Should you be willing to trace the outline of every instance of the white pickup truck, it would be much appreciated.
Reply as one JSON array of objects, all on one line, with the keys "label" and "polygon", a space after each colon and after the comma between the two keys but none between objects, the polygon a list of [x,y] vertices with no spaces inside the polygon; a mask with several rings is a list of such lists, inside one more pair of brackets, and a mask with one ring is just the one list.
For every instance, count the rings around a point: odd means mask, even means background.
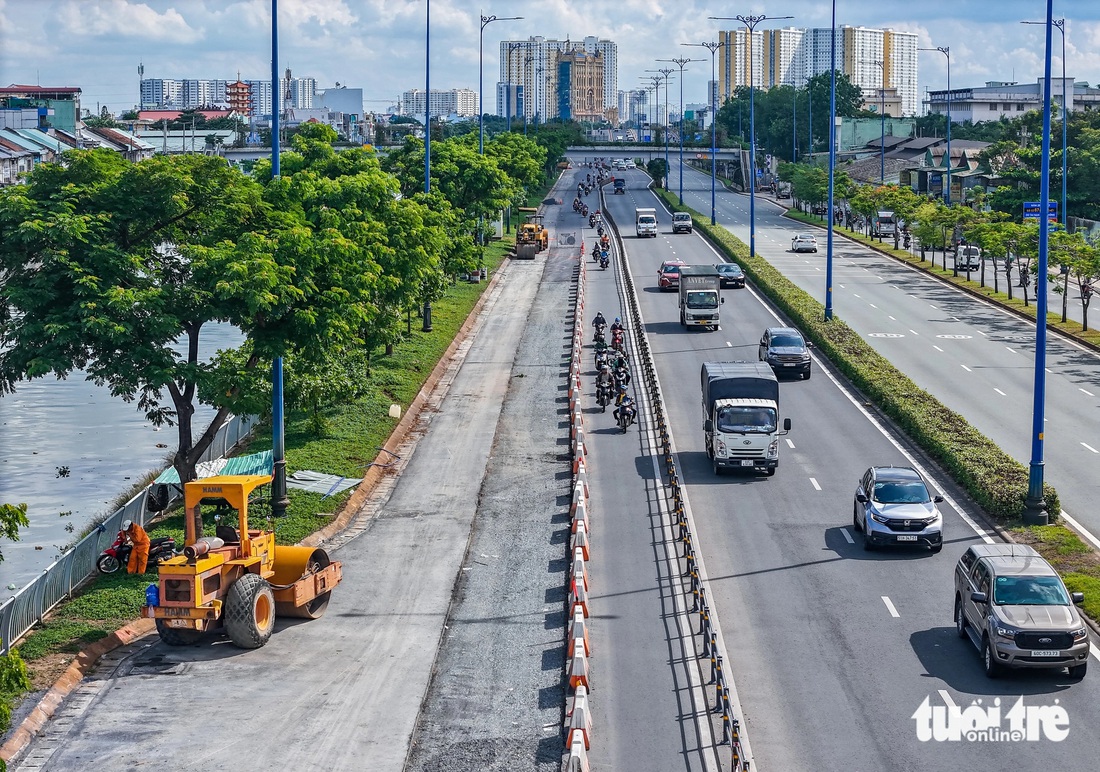
[{"label": "white pickup truck", "polygon": [[640,238],[649,236],[656,237],[658,232],[657,225],[656,208],[636,208],[636,236]]}]

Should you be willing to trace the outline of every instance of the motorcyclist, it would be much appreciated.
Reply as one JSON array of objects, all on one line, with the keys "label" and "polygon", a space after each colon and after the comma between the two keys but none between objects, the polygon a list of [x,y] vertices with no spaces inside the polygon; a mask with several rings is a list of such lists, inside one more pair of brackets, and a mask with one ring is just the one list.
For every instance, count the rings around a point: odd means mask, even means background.
[{"label": "motorcyclist", "polygon": [[611,370],[608,364],[605,361],[599,368],[596,379],[597,386],[606,385],[611,387],[613,378]]},{"label": "motorcyclist", "polygon": [[608,326],[606,320],[601,311],[598,311],[592,322],[594,328],[604,327]]},{"label": "motorcyclist", "polygon": [[626,331],[622,323],[620,317],[615,317],[614,321],[610,328],[611,332],[613,333],[617,331]]},{"label": "motorcyclist", "polygon": [[613,375],[616,383],[620,388],[624,388],[628,387],[631,381],[631,375],[628,368],[621,364],[615,371]]},{"label": "motorcyclist", "polygon": [[628,395],[622,398],[620,405],[612,412],[617,422],[620,418],[622,413],[627,419],[628,424],[634,423],[636,416],[636,408],[631,397]]}]

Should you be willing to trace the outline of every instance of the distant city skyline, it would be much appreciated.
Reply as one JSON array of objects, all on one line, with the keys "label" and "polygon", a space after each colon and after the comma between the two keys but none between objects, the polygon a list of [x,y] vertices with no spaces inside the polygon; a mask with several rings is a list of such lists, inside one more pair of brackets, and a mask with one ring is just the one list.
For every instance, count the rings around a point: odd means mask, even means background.
[{"label": "distant city skyline", "polygon": [[[163,78],[270,79],[270,4],[263,0],[51,0],[0,0],[0,86],[13,83],[81,87],[83,106],[94,112],[105,104],[112,113],[135,107],[139,98],[139,64],[144,64],[146,78]],[[705,101],[710,73],[708,52],[679,45],[717,40],[721,30],[734,29],[737,23],[710,21],[706,17],[732,15],[722,3],[687,0],[591,0],[585,4],[559,0],[511,0],[507,3],[463,0],[432,0],[432,89],[478,88],[479,7],[485,15],[524,16],[524,20],[491,22],[484,30],[485,108],[492,111],[500,65],[499,42],[537,36],[565,40],[595,36],[618,43],[618,89],[632,90],[657,58],[688,56],[704,60],[688,66],[684,81],[685,101]],[[380,111],[398,103],[404,91],[424,87],[424,2],[390,2],[379,8],[349,0],[280,0],[280,69],[315,78],[318,90],[340,83],[363,89],[366,109]],[[915,34],[920,47],[950,46],[953,87],[982,86],[988,81],[1033,82],[1042,75],[1043,28],[1018,23],[1041,20],[1046,6],[1041,0],[1004,0],[993,5],[978,0],[932,1],[916,4],[838,0],[837,25],[889,28]],[[1055,1],[1055,16],[1067,16],[1066,75],[1094,85],[1100,82],[1100,3]],[[813,0],[781,0],[775,3],[754,3],[738,12],[795,17],[761,24],[758,29],[829,27],[830,5]],[[918,96],[946,87],[946,56],[920,53]],[[1054,68],[1061,74],[1061,37],[1054,31]]]}]

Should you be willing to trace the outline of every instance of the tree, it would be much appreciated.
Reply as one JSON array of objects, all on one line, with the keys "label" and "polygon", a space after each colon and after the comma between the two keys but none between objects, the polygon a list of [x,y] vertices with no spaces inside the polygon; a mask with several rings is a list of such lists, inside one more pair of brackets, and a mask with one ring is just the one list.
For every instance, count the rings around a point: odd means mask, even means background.
[{"label": "tree", "polygon": [[1065,281],[1061,290],[1063,294],[1063,322],[1066,321],[1066,304],[1068,300],[1068,279],[1072,276],[1079,292],[1082,314],[1082,330],[1088,330],[1088,310],[1092,296],[1100,282],[1100,248],[1086,242],[1080,233],[1068,234],[1060,231],[1051,234],[1051,243],[1052,255],[1057,250],[1060,254],[1059,260],[1062,264]]},{"label": "tree", "polygon": [[655,157],[647,162],[646,167],[647,172],[653,180],[657,181],[660,186],[667,188],[668,165],[663,158]]},{"label": "tree", "polygon": [[[163,156],[132,164],[111,151],[69,151],[63,163],[39,165],[24,184],[0,191],[0,268],[5,274],[0,301],[15,311],[0,324],[0,391],[11,392],[19,380],[54,374],[61,378],[79,369],[126,401],[136,401],[152,424],[178,426],[178,447],[172,461],[183,482],[195,479],[195,465],[231,412],[255,412],[271,358],[288,354],[314,362],[334,347],[351,346],[379,313],[379,276],[409,250],[427,252],[432,233],[409,236],[399,229],[418,223],[413,216],[376,219],[374,211],[399,205],[396,183],[377,168],[339,182],[314,172],[299,176],[316,148],[307,146],[305,154],[286,153],[287,174],[263,187],[215,158],[199,155]],[[216,321],[232,322],[246,335],[247,357],[243,362],[222,355],[209,362],[198,361],[199,337],[205,324]],[[196,398],[218,408],[209,428],[196,439],[192,427]],[[320,156],[315,164],[336,169],[355,160]]]},{"label": "tree", "polygon": [[[19,529],[30,525],[27,516],[27,506],[24,502],[20,504],[0,504],[0,538],[16,542],[19,538]],[[5,559],[0,550],[0,563]]]}]

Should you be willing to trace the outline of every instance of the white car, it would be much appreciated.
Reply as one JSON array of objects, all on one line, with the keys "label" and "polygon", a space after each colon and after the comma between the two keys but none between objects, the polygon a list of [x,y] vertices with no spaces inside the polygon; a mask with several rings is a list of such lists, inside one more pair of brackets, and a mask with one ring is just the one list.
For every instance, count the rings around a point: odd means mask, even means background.
[{"label": "white car", "polygon": [[817,244],[816,237],[812,234],[804,233],[796,235],[792,240],[791,249],[792,252],[803,252],[807,251],[817,253]]},{"label": "white car", "polygon": [[625,168],[632,169],[636,168],[636,164],[634,160],[630,159],[625,160]]}]

